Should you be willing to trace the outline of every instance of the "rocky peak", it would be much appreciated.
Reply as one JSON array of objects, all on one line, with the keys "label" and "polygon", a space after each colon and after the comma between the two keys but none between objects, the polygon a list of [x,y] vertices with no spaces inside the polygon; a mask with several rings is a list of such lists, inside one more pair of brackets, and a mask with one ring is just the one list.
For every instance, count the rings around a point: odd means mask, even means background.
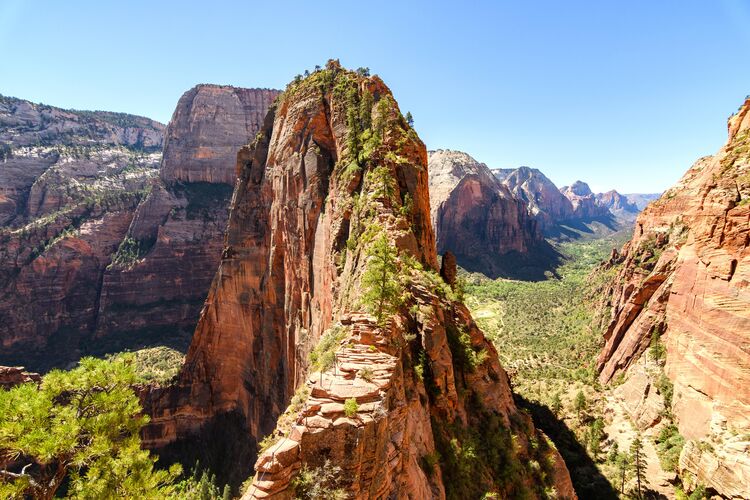
[{"label": "rocky peak", "polygon": [[527,167],[520,167],[515,169],[499,169],[494,171],[496,176],[500,175],[503,184],[508,187],[515,197],[527,203],[529,212],[538,222],[541,230],[548,231],[558,223],[573,218],[574,212],[572,204],[544,174],[538,169]]},{"label": "rocky peak", "polygon": [[578,180],[571,185],[560,188],[561,192],[565,193],[567,192],[577,196],[588,196],[593,194],[588,184],[582,181]]},{"label": "rocky peak", "polygon": [[750,94],[745,100],[736,113],[729,118],[727,126],[728,130],[728,143],[730,143],[736,139],[740,134],[750,129]]},{"label": "rocky peak", "polygon": [[428,158],[430,185],[431,215],[437,240],[438,253],[452,252],[461,266],[468,270],[481,272],[491,276],[507,275],[519,267],[517,260],[504,258],[512,252],[520,260],[528,257],[530,261],[538,256],[534,253],[542,244],[542,238],[525,202],[515,198],[508,188],[495,177],[486,165],[477,161],[466,153],[447,150],[429,151]]},{"label": "rocky peak", "polygon": [[[223,256],[177,386],[145,397],[153,419],[146,437],[150,445],[165,446],[196,437],[239,471],[235,481],[250,471],[255,442],[268,435],[255,465],[256,477],[243,498],[292,498],[292,480],[302,471],[336,466],[341,472],[335,479],[353,498],[391,497],[444,498],[448,489],[472,495],[496,490],[502,497],[526,493],[535,498],[545,482],[562,496],[575,497],[561,458],[534,429],[529,419],[515,407],[506,375],[493,348],[438,275],[434,235],[431,227],[426,148],[401,114],[391,92],[378,77],[347,71],[331,60],[327,67],[291,84],[267,117],[257,140],[238,154],[239,180],[235,188]],[[389,303],[391,313],[379,319],[364,297],[369,289],[365,275],[378,260],[377,251],[392,254],[395,276],[387,281],[403,285],[405,302]],[[446,456],[458,447],[480,442],[474,430],[481,428],[488,446],[476,446],[477,458],[467,457],[471,477],[456,482],[458,469],[424,457]],[[532,459],[548,468],[542,476],[521,467],[508,479],[513,463]],[[500,462],[484,456],[487,449],[503,452]],[[220,427],[225,440],[205,440]],[[249,447],[238,451],[238,443],[249,437]]]},{"label": "rocky peak", "polygon": [[268,107],[280,91],[268,89],[247,89],[228,86],[201,84],[184,93],[177,105],[166,134],[163,163],[160,175],[165,182],[204,182],[234,184],[235,176],[234,164],[238,148],[242,145],[260,129]]},{"label": "rocky peak", "polygon": [[641,210],[625,196],[615,190],[611,190],[607,192],[596,194],[597,202],[603,206],[607,207],[610,211],[615,212],[622,211],[634,213],[637,213]]}]

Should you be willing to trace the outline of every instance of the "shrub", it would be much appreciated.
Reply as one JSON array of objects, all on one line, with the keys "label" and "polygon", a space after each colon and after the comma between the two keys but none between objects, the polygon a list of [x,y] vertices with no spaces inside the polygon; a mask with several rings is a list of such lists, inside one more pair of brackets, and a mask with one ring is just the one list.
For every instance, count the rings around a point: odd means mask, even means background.
[{"label": "shrub", "polygon": [[341,468],[332,464],[327,458],[323,465],[318,467],[312,468],[305,464],[291,482],[296,498],[303,500],[343,500],[348,497],[346,490],[341,487],[342,479]]},{"label": "shrub", "polygon": [[338,325],[330,328],[324,332],[319,342],[310,355],[310,364],[316,371],[324,372],[332,367],[335,361],[335,353],[338,348],[340,343],[345,337],[347,333],[346,329],[342,326]]},{"label": "shrub", "polygon": [[356,398],[345,399],[344,408],[344,412],[347,417],[352,418],[357,414],[359,406],[357,402]]},{"label": "shrub", "polygon": [[662,428],[656,440],[656,449],[662,468],[666,471],[676,471],[680,454],[685,442],[684,437],[680,435],[678,429],[673,423]]}]

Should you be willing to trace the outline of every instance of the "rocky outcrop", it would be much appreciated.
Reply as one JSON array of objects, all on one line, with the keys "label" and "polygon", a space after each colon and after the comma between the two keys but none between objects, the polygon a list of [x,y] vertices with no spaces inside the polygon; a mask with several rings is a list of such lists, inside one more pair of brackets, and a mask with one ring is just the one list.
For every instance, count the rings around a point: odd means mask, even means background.
[{"label": "rocky outcrop", "polygon": [[[253,469],[249,448],[238,449],[237,442],[249,439],[251,447],[264,436],[266,448],[255,462],[256,477],[244,498],[291,498],[300,472],[331,464],[342,471],[332,479],[354,498],[386,497],[441,498],[494,491],[507,496],[525,491],[535,498],[545,488],[555,488],[559,498],[575,497],[562,459],[514,405],[506,373],[499,364],[496,351],[477,328],[464,305],[452,298],[451,288],[438,277],[434,235],[431,223],[426,149],[400,112],[389,90],[379,78],[346,71],[333,60],[326,67],[289,86],[251,147],[241,149],[237,159],[239,180],[235,188],[221,263],[177,384],[143,397],[153,420],[144,437],[150,446],[185,450],[179,442],[202,442],[208,454],[241,471],[235,475],[219,470],[237,483]],[[363,274],[378,262],[372,245],[383,240],[395,267],[388,282],[401,284],[408,293],[402,302],[388,299],[393,312],[378,320],[370,315],[376,302],[367,302]],[[216,436],[219,424],[226,443],[207,440],[206,435]],[[538,467],[522,465],[534,459]]]},{"label": "rocky outcrop", "polygon": [[[139,117],[99,112],[72,112],[5,98],[0,104],[1,138],[14,138],[0,165],[0,179],[6,183],[0,190],[0,217],[6,220],[6,228],[0,231],[0,346],[0,361],[23,364],[37,370],[64,365],[87,353],[98,354],[157,343],[186,348],[219,261],[235,174],[236,152],[255,136],[277,91],[200,84],[182,96],[162,142],[163,126]],[[158,150],[164,142],[164,159]],[[137,133],[136,124],[145,128]]]},{"label": "rocky outcrop", "polygon": [[0,389],[7,389],[20,384],[32,382],[38,383],[42,380],[39,374],[24,371],[23,367],[14,367],[0,366]]},{"label": "rocky outcrop", "polygon": [[604,193],[597,193],[595,197],[597,205],[606,207],[610,213],[620,220],[629,221],[634,221],[640,211],[637,205],[631,202],[626,196],[622,195],[615,190],[611,190]]},{"label": "rocky outcrop", "polygon": [[569,186],[563,186],[559,191],[571,202],[573,209],[573,218],[590,220],[593,219],[610,217],[611,214],[606,206],[599,203],[597,197],[586,183],[581,181],[577,181]]},{"label": "rocky outcrop", "polygon": [[516,276],[519,269],[532,262],[537,264],[550,258],[544,252],[550,253],[537,226],[537,221],[529,214],[530,210],[524,202],[516,199],[506,186],[501,183],[484,164],[478,162],[466,153],[448,150],[437,150],[428,153],[428,166],[430,177],[431,218],[437,241],[438,253],[453,252],[460,266],[467,270],[481,272],[491,277],[506,276]]},{"label": "rocky outcrop", "polygon": [[234,168],[238,149],[249,142],[260,129],[269,107],[280,91],[269,89],[251,89],[213,85],[199,85],[183,94],[178,103],[166,133],[163,165],[159,176],[167,185],[175,182],[225,184],[233,186],[236,177]]},{"label": "rocky outcrop", "polygon": [[261,126],[262,120],[278,91],[211,85],[198,85],[181,96],[166,132],[164,152],[158,181],[136,211],[124,243],[131,249],[128,259],[114,262],[103,275],[95,337],[97,347],[115,350],[141,343],[167,342],[187,347],[220,259],[224,232],[227,224],[229,203],[234,182],[237,151],[255,137]]},{"label": "rocky outcrop", "polygon": [[91,332],[95,323],[98,292],[103,272],[127,231],[135,210],[157,172],[164,126],[145,118],[113,113],[69,111],[0,96],[0,270],[0,361],[8,363],[22,363],[35,369],[46,369],[52,364],[62,365],[79,355],[81,338]]},{"label": "rocky outcrop", "polygon": [[571,201],[561,193],[559,189],[538,169],[523,166],[516,169],[492,169],[493,174],[519,199],[527,203],[529,212],[538,222],[542,230],[546,231],[551,229],[560,222],[569,220],[574,217],[574,210]]},{"label": "rocky outcrop", "polygon": [[[663,342],[666,348],[664,372],[674,385],[670,409],[684,437],[704,444],[686,446],[679,462],[684,475],[694,475],[703,484],[726,496],[739,498],[747,495],[748,471],[746,457],[750,425],[750,353],[747,348],[750,337],[750,243],[750,102],[749,98],[729,122],[729,139],[716,155],[698,160],[676,185],[645,209],[637,219],[634,236],[614,262],[619,271],[609,290],[608,299],[612,309],[612,317],[605,334],[606,343],[599,357],[600,380],[607,383],[620,373],[629,373],[652,342]],[[744,485],[744,494],[739,494],[738,485]]]}]

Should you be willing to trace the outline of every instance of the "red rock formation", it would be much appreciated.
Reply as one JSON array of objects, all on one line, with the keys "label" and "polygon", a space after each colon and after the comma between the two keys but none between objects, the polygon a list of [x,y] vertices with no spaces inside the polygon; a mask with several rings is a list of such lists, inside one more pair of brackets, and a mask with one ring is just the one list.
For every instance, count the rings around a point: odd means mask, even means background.
[{"label": "red rock formation", "polygon": [[598,193],[595,195],[596,203],[600,206],[606,207],[610,213],[620,220],[627,221],[634,221],[640,211],[640,210],[636,204],[631,202],[627,197],[619,193],[615,190],[611,190],[605,193]]},{"label": "red rock formation", "polygon": [[666,346],[665,373],[674,384],[671,410],[683,435],[689,439],[712,439],[714,452],[707,453],[704,447],[691,444],[684,449],[680,461],[682,472],[728,497],[747,497],[750,472],[748,460],[750,420],[750,352],[747,347],[750,340],[750,203],[750,102],[749,98],[729,122],[729,139],[716,155],[698,160],[679,182],[657,201],[650,204],[638,218],[633,239],[623,248],[619,273],[610,290],[612,318],[605,335],[606,344],[599,357],[600,379],[606,383],[619,373],[629,370],[645,352],[655,331],[659,331]]},{"label": "red rock formation", "polygon": [[108,268],[103,279],[96,332],[97,345],[128,346],[135,342],[174,341],[186,344],[196,325],[199,313],[220,260],[223,236],[227,224],[229,200],[234,182],[237,151],[255,137],[261,126],[262,120],[278,91],[263,89],[246,89],[227,86],[199,85],[182,95],[167,129],[160,178],[145,201],[138,208],[128,234],[139,248],[137,259],[123,264],[116,263]]},{"label": "red rock formation", "polygon": [[0,389],[7,389],[20,384],[31,382],[39,383],[41,380],[40,374],[23,371],[23,367],[14,367],[0,366]]},{"label": "red rock formation", "polygon": [[515,197],[527,203],[529,212],[538,222],[542,230],[546,231],[553,228],[558,222],[570,220],[575,216],[571,201],[563,195],[557,187],[538,169],[523,166],[516,169],[495,169],[491,171],[513,193]]},{"label": "red rock formation", "polygon": [[20,363],[39,369],[62,365],[78,356],[80,339],[90,333],[96,321],[98,291],[104,270],[126,232],[134,211],[156,169],[160,155],[152,151],[161,146],[163,125],[144,118],[114,113],[69,111],[0,96],[0,225],[0,361],[7,363]]},{"label": "red rock formation", "polygon": [[577,219],[592,219],[611,216],[607,207],[599,203],[596,196],[585,182],[577,181],[570,186],[565,186],[560,188],[560,192],[572,202],[573,212],[573,217]]},{"label": "red rock formation", "polygon": [[[237,150],[254,137],[277,91],[200,84],[181,98],[166,134],[164,157],[158,179],[154,179],[161,154],[151,151],[161,146],[163,126],[143,118],[109,113],[70,112],[7,98],[0,99],[0,139],[14,139],[8,153],[3,149],[0,195],[0,219],[10,226],[0,230],[0,360],[45,369],[73,361],[83,353],[99,353],[158,342],[188,344],[220,257],[235,169]],[[25,143],[49,142],[49,146],[25,146]]]},{"label": "red rock formation", "polygon": [[541,234],[525,203],[515,198],[508,189],[491,172],[486,165],[478,162],[466,153],[447,150],[439,150],[428,153],[430,180],[431,215],[436,236],[438,253],[452,252],[461,266],[470,271],[480,271],[492,277],[511,274],[525,256],[530,260],[537,258],[536,252],[543,244]]},{"label": "red rock formation", "polygon": [[[553,448],[535,453],[528,443],[537,434],[530,422],[514,405],[507,378],[493,346],[481,334],[463,304],[449,299],[435,281],[437,262],[433,232],[430,223],[426,148],[400,114],[388,88],[377,78],[347,72],[331,61],[327,68],[289,86],[252,147],[243,148],[238,155],[239,181],[235,187],[223,257],[177,385],[144,397],[153,422],[144,435],[149,445],[179,447],[179,441],[209,432],[233,441],[264,436],[273,430],[296,390],[293,404],[279,421],[276,433],[290,432],[258,458],[256,480],[244,496],[291,498],[290,480],[304,466],[319,466],[327,457],[343,471],[340,480],[355,498],[400,496],[418,498],[445,497],[444,474],[458,474],[454,466],[423,468],[438,447],[449,451],[452,437],[458,446],[469,446],[475,429],[487,430],[480,439],[507,444],[496,449],[500,462],[476,462],[469,487],[508,493],[526,488],[535,497],[534,473],[521,467],[512,483],[501,479],[498,471],[533,457],[550,466],[548,483],[564,498],[575,496],[562,460]],[[368,261],[369,241],[383,233],[399,253],[399,265],[412,297],[383,327],[362,312],[360,279]],[[314,375],[308,355],[325,331],[336,336],[334,365]],[[252,465],[227,449],[217,449],[214,455],[249,472]],[[355,412],[346,417],[343,402],[355,399]],[[511,427],[519,436],[514,449],[509,435]],[[466,366],[479,355],[476,368]],[[233,424],[217,429],[216,422]]]}]

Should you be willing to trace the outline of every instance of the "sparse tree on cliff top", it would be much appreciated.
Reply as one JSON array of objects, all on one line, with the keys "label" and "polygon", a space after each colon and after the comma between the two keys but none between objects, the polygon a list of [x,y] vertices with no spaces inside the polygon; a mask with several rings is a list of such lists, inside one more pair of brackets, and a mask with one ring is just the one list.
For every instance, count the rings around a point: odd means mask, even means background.
[{"label": "sparse tree on cliff top", "polygon": [[0,498],[21,498],[52,499],[64,481],[68,481],[68,495],[78,498],[166,498],[174,494],[170,484],[181,471],[178,465],[167,471],[154,469],[154,460],[147,451],[141,449],[139,433],[148,418],[142,415],[139,400],[130,386],[136,382],[132,357],[126,356],[110,361],[84,358],[78,367],[68,372],[56,370],[46,375],[39,387],[32,383],[22,384],[7,390],[0,390],[0,462],[14,464],[0,471]]},{"label": "sparse tree on cliff top", "polygon": [[406,120],[408,125],[411,127],[413,127],[414,123],[413,117],[411,113],[412,112],[407,112],[406,116],[405,117]]},{"label": "sparse tree on cliff top", "polygon": [[380,235],[376,237],[367,252],[368,257],[366,269],[362,277],[362,284],[365,290],[363,297],[363,302],[369,312],[375,316],[380,325],[384,325],[387,321],[388,316],[394,313],[399,305],[402,292],[402,286],[397,278],[397,252],[388,239],[385,232],[381,230]]}]

